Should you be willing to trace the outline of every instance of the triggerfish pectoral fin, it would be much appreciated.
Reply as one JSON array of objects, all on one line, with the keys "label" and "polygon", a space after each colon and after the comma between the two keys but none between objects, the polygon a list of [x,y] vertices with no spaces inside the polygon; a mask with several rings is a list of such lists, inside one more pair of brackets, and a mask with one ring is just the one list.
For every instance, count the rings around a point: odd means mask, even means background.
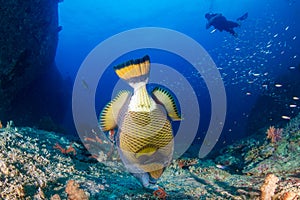
[{"label": "triggerfish pectoral fin", "polygon": [[174,121],[182,120],[181,119],[181,117],[179,113],[173,96],[168,90],[158,87],[156,87],[152,92],[153,97],[156,102],[164,106],[167,112],[169,117]]},{"label": "triggerfish pectoral fin", "polygon": [[122,108],[126,103],[128,101],[131,94],[129,91],[122,90],[124,91],[120,91],[118,95],[110,102],[105,106],[100,115],[99,119],[99,123],[102,130],[103,131],[108,131],[113,129],[116,128],[117,124],[117,119],[119,115],[119,113]]}]

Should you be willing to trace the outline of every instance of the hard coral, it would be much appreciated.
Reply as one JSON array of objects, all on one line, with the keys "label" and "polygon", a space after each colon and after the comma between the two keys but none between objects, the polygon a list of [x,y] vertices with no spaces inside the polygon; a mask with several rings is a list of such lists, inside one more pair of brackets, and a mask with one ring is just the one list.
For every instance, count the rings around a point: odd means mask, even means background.
[{"label": "hard coral", "polygon": [[283,195],[281,199],[284,200],[296,200],[298,196],[297,194],[291,191],[290,191],[288,192],[287,192]]},{"label": "hard coral", "polygon": [[60,196],[57,194],[56,194],[52,196],[50,200],[61,200]]},{"label": "hard coral", "polygon": [[183,168],[187,167],[192,166],[198,163],[198,160],[196,159],[180,159],[179,158],[178,163],[179,168]]},{"label": "hard coral", "polygon": [[274,195],[276,187],[277,187],[277,182],[279,181],[278,177],[277,177],[273,174],[268,174],[265,179],[264,183],[261,187],[261,200],[271,200]]},{"label": "hard coral", "polygon": [[68,181],[65,191],[66,191],[68,198],[66,199],[71,200],[87,200],[89,199],[87,195],[85,194],[84,190],[83,190],[79,188],[79,184],[74,181],[75,180],[71,180],[69,181]]}]

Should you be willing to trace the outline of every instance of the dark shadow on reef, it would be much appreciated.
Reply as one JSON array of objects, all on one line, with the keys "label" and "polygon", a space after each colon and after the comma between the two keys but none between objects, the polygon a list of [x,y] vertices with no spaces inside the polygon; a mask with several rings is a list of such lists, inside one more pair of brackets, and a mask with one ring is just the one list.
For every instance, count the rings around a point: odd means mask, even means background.
[{"label": "dark shadow on reef", "polygon": [[[274,82],[270,83],[266,83],[268,87],[260,96],[253,107],[249,116],[248,124],[247,129],[247,134],[250,135],[263,128],[270,126],[282,127],[289,122],[289,118],[293,118],[299,113],[300,109],[299,100],[296,98],[300,98],[300,63],[296,68],[287,72],[287,73],[280,76]],[[277,83],[277,87],[275,86]]]},{"label": "dark shadow on reef", "polygon": [[68,104],[65,100],[64,86],[65,82],[61,79],[60,75],[55,66],[55,57],[58,40],[58,34],[61,28],[58,24],[58,0],[38,0],[16,1],[12,1],[2,1],[0,10],[1,12],[0,23],[0,84],[0,119],[4,125],[7,120],[13,120],[17,126],[36,126],[50,131],[59,129],[58,123],[62,120],[63,114]]}]

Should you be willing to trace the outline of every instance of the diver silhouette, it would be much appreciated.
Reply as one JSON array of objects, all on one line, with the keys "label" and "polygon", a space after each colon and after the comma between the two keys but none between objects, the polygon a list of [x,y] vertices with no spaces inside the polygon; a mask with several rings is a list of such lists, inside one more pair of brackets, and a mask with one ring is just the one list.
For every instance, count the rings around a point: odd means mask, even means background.
[{"label": "diver silhouette", "polygon": [[246,20],[248,16],[248,12],[241,16],[242,17],[237,18],[237,22],[227,20],[222,14],[218,13],[212,14],[214,13],[207,13],[206,12],[205,17],[208,21],[206,25],[206,29],[208,29],[212,26],[214,26],[214,28],[222,32],[223,30],[230,33],[231,34],[236,37],[238,36],[236,32],[235,33],[234,28],[242,26],[240,25],[240,21]]}]

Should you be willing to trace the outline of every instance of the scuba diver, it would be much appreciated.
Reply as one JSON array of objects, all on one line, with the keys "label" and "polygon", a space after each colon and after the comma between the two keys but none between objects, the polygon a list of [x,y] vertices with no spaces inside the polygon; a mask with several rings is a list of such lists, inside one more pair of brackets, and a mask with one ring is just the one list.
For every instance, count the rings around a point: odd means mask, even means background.
[{"label": "scuba diver", "polygon": [[240,27],[240,21],[246,20],[248,16],[248,12],[241,16],[242,17],[237,18],[237,22],[227,20],[222,14],[218,13],[214,14],[210,13],[206,13],[205,16],[205,17],[208,21],[206,25],[206,29],[211,28],[209,27],[214,26],[214,28],[222,32],[223,30],[230,33],[231,34],[236,37],[237,37],[237,33],[234,30],[235,27]]}]

